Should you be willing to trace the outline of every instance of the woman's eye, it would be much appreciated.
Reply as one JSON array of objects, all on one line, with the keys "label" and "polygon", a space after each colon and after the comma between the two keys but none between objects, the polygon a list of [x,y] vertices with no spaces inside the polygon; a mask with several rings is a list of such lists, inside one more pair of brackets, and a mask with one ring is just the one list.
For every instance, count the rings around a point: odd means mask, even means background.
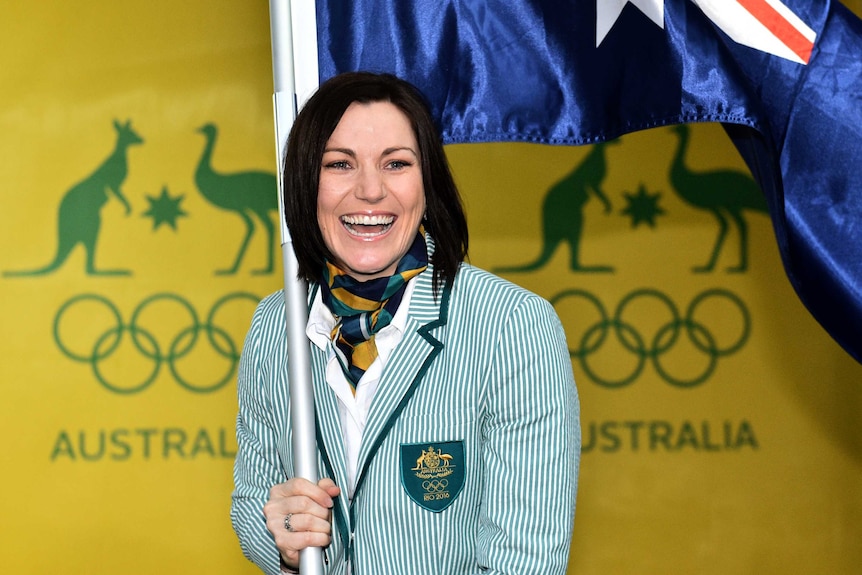
[{"label": "woman's eye", "polygon": [[334,161],[326,163],[325,166],[327,168],[339,170],[349,169],[349,164],[347,161],[339,160],[338,161]]},{"label": "woman's eye", "polygon": [[400,160],[393,160],[388,163],[389,168],[392,169],[398,170],[402,169],[411,165],[411,163],[406,161]]}]

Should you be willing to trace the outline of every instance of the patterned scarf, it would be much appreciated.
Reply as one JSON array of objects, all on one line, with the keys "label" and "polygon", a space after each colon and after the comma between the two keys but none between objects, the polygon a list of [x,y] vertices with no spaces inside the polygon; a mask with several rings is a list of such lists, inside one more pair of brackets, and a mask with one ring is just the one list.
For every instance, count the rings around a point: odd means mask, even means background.
[{"label": "patterned scarf", "polygon": [[428,260],[423,230],[420,228],[418,235],[407,252],[398,263],[395,273],[391,276],[378,278],[363,282],[356,280],[327,260],[321,284],[321,295],[325,304],[338,320],[331,334],[340,364],[355,394],[355,388],[362,376],[378,355],[374,335],[390,323],[401,301],[408,281],[426,269]]}]

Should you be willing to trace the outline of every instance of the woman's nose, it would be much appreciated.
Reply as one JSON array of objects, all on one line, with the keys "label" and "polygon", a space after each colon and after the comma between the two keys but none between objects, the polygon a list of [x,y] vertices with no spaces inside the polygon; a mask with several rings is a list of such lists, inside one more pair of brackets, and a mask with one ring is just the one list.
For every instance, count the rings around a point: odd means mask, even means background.
[{"label": "woman's nose", "polygon": [[356,186],[355,193],[356,197],[363,199],[369,202],[378,202],[386,196],[386,190],[384,180],[376,169],[367,168],[362,170]]}]

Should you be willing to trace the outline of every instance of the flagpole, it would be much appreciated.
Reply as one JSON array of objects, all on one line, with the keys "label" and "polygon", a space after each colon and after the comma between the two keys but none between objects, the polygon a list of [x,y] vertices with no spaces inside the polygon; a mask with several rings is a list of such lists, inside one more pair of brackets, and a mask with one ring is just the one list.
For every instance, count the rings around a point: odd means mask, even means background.
[{"label": "flagpole", "polygon": [[[296,117],[298,102],[304,102],[312,87],[308,86],[311,77],[316,86],[317,67],[316,26],[313,0],[269,0],[274,88],[273,99],[277,168],[279,217],[281,232],[288,359],[288,369],[293,456],[295,475],[315,483],[318,479],[313,389],[311,381],[311,367],[309,343],[305,332],[308,316],[306,283],[298,278],[298,264],[293,248],[293,243],[286,223],[283,197],[284,167],[284,156],[289,131]],[[300,572],[304,575],[323,574],[322,548],[310,547],[300,552]],[[309,36],[313,36],[313,50],[310,44]],[[301,101],[296,95],[304,96]]]}]

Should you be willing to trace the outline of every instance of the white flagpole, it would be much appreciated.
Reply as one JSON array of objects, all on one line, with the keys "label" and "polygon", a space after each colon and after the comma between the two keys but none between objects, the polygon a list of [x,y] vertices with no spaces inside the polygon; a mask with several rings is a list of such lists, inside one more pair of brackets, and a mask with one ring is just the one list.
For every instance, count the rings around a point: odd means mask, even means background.
[{"label": "white flagpole", "polygon": [[[307,304],[307,287],[304,281],[297,279],[298,265],[289,231],[286,224],[282,193],[284,177],[283,166],[285,147],[290,129],[296,117],[298,105],[303,104],[317,86],[317,49],[315,4],[313,0],[269,0],[274,87],[274,117],[276,148],[279,215],[281,230],[287,341],[289,364],[288,370],[295,475],[316,483],[319,479],[317,462],[315,420],[309,343],[305,331],[308,317]],[[323,574],[322,548],[307,548],[300,553],[300,572],[304,575]]]}]

